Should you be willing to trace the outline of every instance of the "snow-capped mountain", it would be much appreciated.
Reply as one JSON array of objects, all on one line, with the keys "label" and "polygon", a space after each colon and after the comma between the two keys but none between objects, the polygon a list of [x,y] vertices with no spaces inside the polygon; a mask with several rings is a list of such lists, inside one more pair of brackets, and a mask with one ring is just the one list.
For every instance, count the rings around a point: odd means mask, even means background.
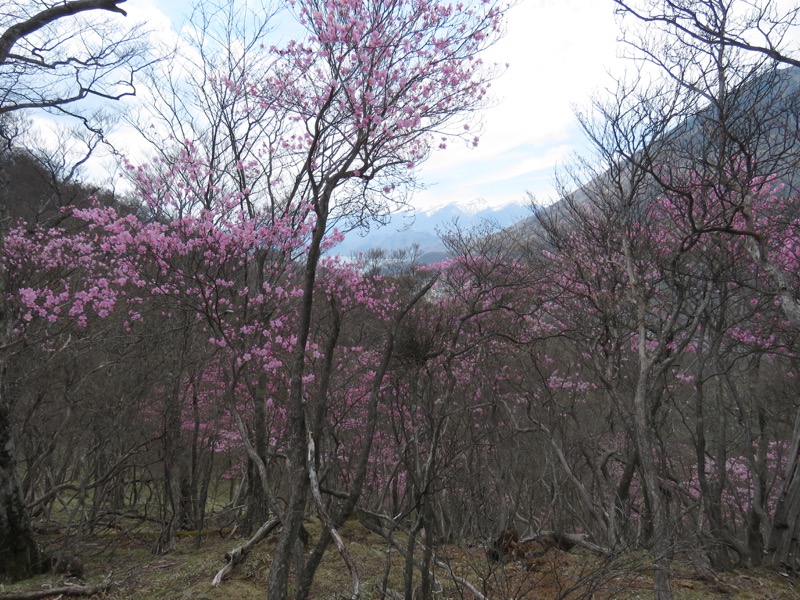
[{"label": "snow-capped mountain", "polygon": [[388,224],[381,227],[374,226],[366,233],[357,230],[349,233],[343,242],[334,249],[335,253],[344,256],[350,256],[375,248],[380,248],[390,251],[409,247],[413,244],[417,244],[422,254],[428,256],[429,261],[444,257],[445,247],[440,238],[440,234],[444,233],[456,223],[463,229],[470,229],[488,222],[501,227],[508,227],[530,215],[527,202],[523,201],[492,207],[486,200],[479,198],[470,201],[454,203],[433,207],[396,213],[392,215]]}]

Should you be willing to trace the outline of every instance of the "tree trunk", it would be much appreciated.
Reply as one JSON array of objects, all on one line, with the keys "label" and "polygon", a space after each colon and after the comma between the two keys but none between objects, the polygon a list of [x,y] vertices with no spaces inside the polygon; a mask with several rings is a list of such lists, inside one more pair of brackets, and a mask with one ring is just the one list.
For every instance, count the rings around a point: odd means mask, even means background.
[{"label": "tree trunk", "polygon": [[[306,364],[306,348],[311,326],[314,290],[318,263],[327,222],[329,194],[320,199],[316,209],[317,219],[309,246],[304,273],[303,294],[296,340],[291,361],[289,395],[287,404],[286,443],[289,466],[289,496],[282,522],[281,534],[274,550],[268,584],[269,598],[279,600],[287,598],[290,565],[300,532],[310,485],[306,464],[306,432],[305,399],[303,380]],[[302,573],[296,573],[296,578],[302,581]]]},{"label": "tree trunk", "polygon": [[429,495],[423,502],[421,509],[424,516],[424,541],[425,545],[423,551],[423,568],[421,572],[421,584],[420,588],[421,596],[421,600],[432,600],[433,596],[434,579],[431,568],[434,560],[434,530],[435,526],[433,517],[433,513],[431,505],[433,498]]},{"label": "tree trunk", "polygon": [[[248,474],[247,507],[244,523],[245,530],[252,533],[267,521],[269,516],[269,507],[268,490],[265,490],[258,472],[258,467],[252,459],[248,458],[247,469]],[[267,379],[265,373],[260,373],[256,387],[251,391],[254,404],[254,418],[253,425],[256,452],[265,465],[267,464],[268,436],[266,429],[266,401]]]},{"label": "tree trunk", "polygon": [[647,365],[641,365],[635,400],[635,428],[640,467],[645,493],[649,501],[652,524],[651,550],[654,564],[654,600],[671,600],[672,596],[670,576],[669,555],[669,543],[666,508],[659,481],[656,465],[653,456],[654,445],[647,417],[648,409],[646,400],[647,388]]},{"label": "tree trunk", "polygon": [[656,441],[651,422],[652,408],[647,396],[652,392],[650,383],[653,373],[654,361],[647,352],[646,301],[645,296],[634,268],[634,262],[629,240],[624,237],[622,241],[631,291],[636,304],[638,338],[638,356],[639,368],[633,408],[634,435],[646,501],[652,521],[651,540],[651,551],[654,563],[654,600],[672,600],[669,554],[668,520],[666,513],[667,508],[659,480],[659,476],[654,456]]},{"label": "tree trunk", "polygon": [[16,471],[16,461],[12,436],[10,408],[6,400],[3,385],[6,364],[0,364],[0,576],[7,576],[13,581],[29,577],[41,571],[41,558],[38,547],[34,539],[28,513],[23,499],[21,487]]},{"label": "tree trunk", "polygon": [[[722,514],[721,485],[719,472],[714,482],[709,480],[707,476],[707,465],[706,456],[709,451],[706,436],[706,424],[705,411],[709,401],[705,394],[702,367],[705,360],[701,357],[695,379],[694,391],[695,409],[695,454],[698,483],[703,503],[703,513],[708,521],[710,540],[706,553],[713,568],[720,570],[729,570],[732,566],[725,541],[726,537],[724,520]],[[717,349],[718,344],[715,339],[713,350]],[[722,430],[724,434],[725,423],[723,417]],[[718,468],[724,469],[724,460]]]},{"label": "tree trunk", "polygon": [[187,469],[185,454],[180,442],[181,434],[181,401],[180,378],[183,371],[180,367],[175,374],[171,393],[166,400],[163,430],[164,466],[164,503],[162,517],[162,529],[153,552],[159,554],[175,551],[176,547],[175,533],[177,529],[182,527],[184,519],[183,510],[186,504],[182,495],[182,484]]},{"label": "tree trunk", "polygon": [[[16,470],[17,466],[12,432],[11,409],[5,386],[6,362],[7,356],[3,354],[0,358],[0,576],[8,576],[12,581],[30,577],[41,569],[41,556],[34,538],[20,483]],[[8,279],[5,267],[0,264],[0,346],[6,346],[11,340],[12,320],[7,303]],[[7,213],[3,189],[0,189],[0,249],[4,246]]]},{"label": "tree trunk", "polygon": [[792,572],[800,571],[800,545],[798,541],[798,534],[800,527],[800,410],[796,417],[790,452],[787,458],[785,474],[767,547],[767,561],[774,566],[787,569]]},{"label": "tree trunk", "polygon": [[[340,503],[330,517],[330,525],[324,529],[316,545],[304,565],[302,577],[297,577],[297,600],[306,600],[310,594],[313,577],[322,559],[327,548],[334,539],[333,529],[342,526],[352,514],[360,497],[367,475],[371,450],[378,419],[378,409],[383,381],[393,352],[397,327],[404,317],[427,293],[438,279],[438,275],[430,279],[411,299],[396,316],[383,348],[380,364],[373,377],[366,419],[363,425],[363,437],[358,463],[354,471],[347,499]],[[320,382],[319,409],[314,417],[314,436],[321,436],[323,423],[323,409],[327,396],[327,391],[334,364],[333,356],[341,326],[340,317],[337,306],[332,305],[334,316],[334,326],[325,349],[325,365]],[[317,467],[309,456],[309,470]],[[397,499],[393,504],[397,508]]]},{"label": "tree trunk", "polygon": [[419,516],[416,525],[409,533],[406,547],[404,577],[404,600],[414,600],[413,572],[414,568],[414,552],[416,545],[416,541],[418,533],[422,525],[421,518]]}]

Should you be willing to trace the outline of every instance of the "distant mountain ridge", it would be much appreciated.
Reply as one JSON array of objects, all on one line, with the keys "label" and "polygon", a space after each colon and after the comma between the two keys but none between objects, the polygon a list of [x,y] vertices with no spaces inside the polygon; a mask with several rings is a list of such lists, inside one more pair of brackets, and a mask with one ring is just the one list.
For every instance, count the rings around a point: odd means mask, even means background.
[{"label": "distant mountain ridge", "polygon": [[425,209],[403,211],[392,215],[386,225],[372,228],[365,234],[358,230],[349,233],[341,244],[337,245],[333,252],[341,256],[351,256],[376,248],[381,248],[389,251],[407,248],[414,244],[418,245],[426,263],[445,257],[446,249],[440,238],[440,234],[457,222],[460,227],[469,229],[489,222],[503,228],[509,227],[531,215],[528,202],[523,200],[498,206],[491,206],[486,200],[479,198],[471,201],[450,203]]}]

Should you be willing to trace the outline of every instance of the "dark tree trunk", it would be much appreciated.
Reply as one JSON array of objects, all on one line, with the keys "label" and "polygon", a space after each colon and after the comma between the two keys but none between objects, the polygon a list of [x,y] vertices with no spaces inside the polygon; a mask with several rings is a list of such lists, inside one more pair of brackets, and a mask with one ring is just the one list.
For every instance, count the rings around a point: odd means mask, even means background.
[{"label": "dark tree trunk", "polygon": [[183,458],[183,450],[180,446],[181,429],[180,370],[174,376],[173,389],[171,395],[167,397],[165,410],[163,436],[164,462],[164,503],[162,515],[162,529],[154,549],[155,555],[176,550],[175,531],[182,526],[183,520],[182,510],[185,505],[182,498],[182,488],[181,484],[186,468]]},{"label": "dark tree trunk", "polygon": [[421,509],[424,516],[424,544],[423,555],[420,592],[421,600],[432,600],[433,596],[433,588],[434,580],[431,568],[434,558],[434,530],[435,526],[431,504],[433,501],[433,497],[427,497]]},{"label": "dark tree trunk", "polygon": [[670,546],[667,519],[667,504],[659,483],[659,476],[653,455],[653,438],[650,434],[650,425],[647,421],[646,413],[647,403],[647,378],[649,365],[640,366],[639,380],[637,385],[635,403],[635,429],[640,468],[645,495],[649,508],[649,513],[652,520],[652,532],[650,543],[654,566],[654,574],[655,600],[671,600],[672,596],[669,557]]},{"label": "dark tree trunk", "polygon": [[[7,576],[13,581],[29,577],[41,569],[41,558],[32,530],[19,479],[16,470],[17,466],[12,432],[11,409],[5,386],[6,362],[7,356],[0,356],[0,577]],[[9,283],[5,267],[0,264],[0,346],[6,346],[11,340],[12,321],[7,301]],[[4,195],[5,190],[0,189],[0,249],[4,244],[7,213]]]},{"label": "dark tree trunk", "polygon": [[[724,517],[722,513],[722,484],[719,473],[713,482],[708,480],[707,473],[707,464],[706,457],[709,451],[706,436],[706,426],[705,409],[709,401],[704,392],[704,385],[702,372],[697,373],[695,383],[695,454],[697,465],[698,482],[703,502],[704,512],[709,524],[710,539],[706,553],[713,568],[719,570],[728,570],[733,567],[727,549]],[[717,454],[717,463],[722,470],[726,461],[719,462],[720,454],[724,452],[724,448],[718,448]],[[720,445],[724,445],[724,412],[722,416],[723,421],[720,436],[721,440]],[[720,418],[714,419],[718,426]]]},{"label": "dark tree trunk", "polygon": [[[25,505],[19,480],[16,471],[16,461],[12,436],[10,408],[6,400],[1,380],[0,382],[0,577],[5,576],[13,581],[29,577],[41,571],[41,559],[38,547],[34,539],[28,513]],[[4,378],[5,365],[0,365],[0,378]]]},{"label": "dark tree trunk", "polygon": [[414,600],[413,574],[414,570],[414,552],[418,533],[422,526],[422,522],[420,518],[413,530],[409,532],[406,548],[404,576],[404,600]]}]

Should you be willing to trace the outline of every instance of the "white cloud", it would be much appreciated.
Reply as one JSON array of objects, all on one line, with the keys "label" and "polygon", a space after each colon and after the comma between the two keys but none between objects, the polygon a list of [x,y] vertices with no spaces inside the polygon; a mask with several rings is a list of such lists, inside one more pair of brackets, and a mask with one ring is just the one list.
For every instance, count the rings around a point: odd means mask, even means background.
[{"label": "white cloud", "polygon": [[179,23],[182,19],[180,12],[168,9],[173,4],[169,2],[157,2],[153,0],[136,0],[132,2],[126,3],[123,7],[129,15],[126,17],[135,23],[143,23],[151,30],[164,33],[171,36],[174,29],[174,25],[173,20]]},{"label": "white cloud", "polygon": [[[498,103],[484,114],[484,130],[478,149],[470,150],[455,144],[445,152],[436,152],[420,171],[422,180],[435,185],[415,198],[414,205],[423,206],[430,202],[440,203],[481,196],[494,205],[523,197],[526,190],[548,195],[554,167],[583,143],[572,110],[573,105],[586,105],[592,92],[605,84],[608,78],[607,71],[617,63],[617,29],[611,0],[523,0],[509,12],[507,35],[489,51],[488,59],[499,64],[510,63],[509,69],[491,87]],[[464,176],[457,183],[453,181],[455,172]],[[486,183],[492,183],[494,188],[486,189]],[[530,154],[519,154],[522,147]]]},{"label": "white cloud", "polygon": [[574,148],[570,145],[553,145],[542,150],[532,149],[526,146],[522,148],[524,152],[517,151],[508,153],[510,160],[483,174],[475,181],[479,185],[496,184],[544,171],[551,172],[555,166],[567,159]]}]

